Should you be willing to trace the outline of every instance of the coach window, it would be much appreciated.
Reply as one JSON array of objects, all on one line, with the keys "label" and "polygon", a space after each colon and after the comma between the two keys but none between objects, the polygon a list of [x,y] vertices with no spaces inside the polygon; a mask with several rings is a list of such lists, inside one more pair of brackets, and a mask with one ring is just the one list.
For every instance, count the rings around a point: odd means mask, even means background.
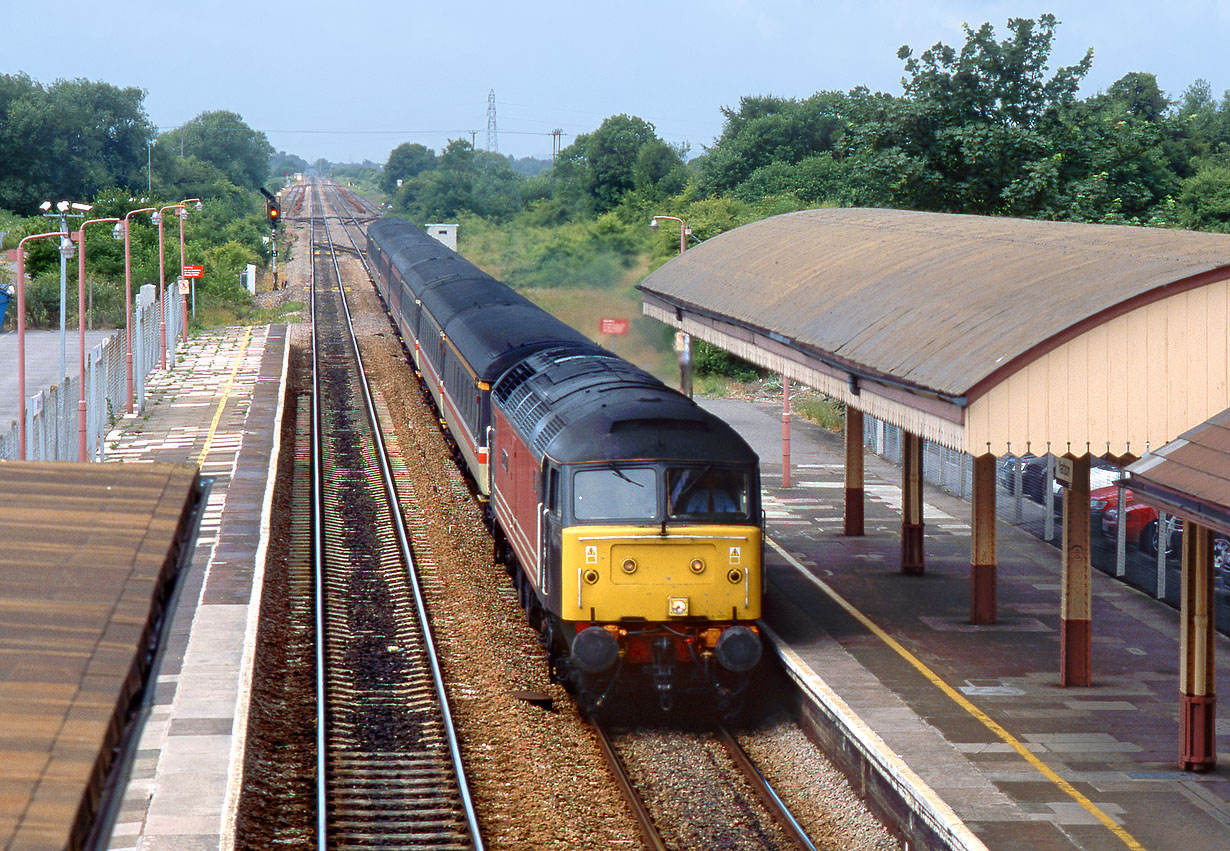
[{"label": "coach window", "polygon": [[573,512],[576,519],[584,521],[619,520],[653,521],[658,517],[657,478],[653,469],[645,468],[611,468],[578,471],[573,478]]}]

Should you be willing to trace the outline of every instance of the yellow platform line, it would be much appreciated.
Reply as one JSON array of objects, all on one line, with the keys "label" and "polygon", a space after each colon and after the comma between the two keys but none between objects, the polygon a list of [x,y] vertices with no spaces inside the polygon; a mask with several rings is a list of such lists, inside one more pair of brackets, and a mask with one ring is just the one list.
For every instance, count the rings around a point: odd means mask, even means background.
[{"label": "yellow platform line", "polygon": [[765,539],[778,553],[836,603],[915,669],[944,694],[998,737],[1048,780],[1071,798],[1109,830],[1133,851],[1144,851],[1144,846],[1116,822],[1104,811],[1029,750],[1024,744],[950,685],[901,644],[825,582],[816,576],[774,540],[766,535]]},{"label": "yellow platform line", "polygon": [[216,431],[225,406],[227,402],[238,371],[243,362],[243,358],[249,343],[252,331],[251,325],[246,330],[235,359],[235,362],[209,427],[203,448],[198,457],[197,461],[198,467],[203,466],[204,459],[209,451]]}]

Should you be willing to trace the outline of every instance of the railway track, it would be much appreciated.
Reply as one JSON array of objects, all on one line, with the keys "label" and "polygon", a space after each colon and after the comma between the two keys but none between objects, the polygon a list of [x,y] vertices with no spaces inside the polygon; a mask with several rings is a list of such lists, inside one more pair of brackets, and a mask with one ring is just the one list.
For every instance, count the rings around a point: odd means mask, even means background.
[{"label": "railway track", "polygon": [[317,572],[318,696],[318,847],[482,848],[481,841],[422,598],[374,406],[358,356],[323,198],[314,192],[311,219],[313,344],[314,553]]},{"label": "railway track", "polygon": [[[816,850],[816,846],[734,737],[724,726],[708,732],[659,732],[643,730],[615,733],[599,722],[592,724],[603,754],[640,827],[643,843],[654,851],[691,847],[795,849]],[[646,757],[654,753],[666,771],[645,771]],[[716,756],[718,748],[724,749],[726,761]],[[632,761],[642,764],[634,771],[628,764]]]}]

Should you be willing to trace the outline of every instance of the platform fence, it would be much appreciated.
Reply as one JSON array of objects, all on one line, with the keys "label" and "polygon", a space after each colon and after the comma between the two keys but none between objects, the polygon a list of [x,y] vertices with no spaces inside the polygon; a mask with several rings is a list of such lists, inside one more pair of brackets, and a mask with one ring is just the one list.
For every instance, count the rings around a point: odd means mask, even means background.
[{"label": "platform fence", "polygon": [[[1153,516],[1152,524],[1126,524],[1121,535],[1117,526],[1103,526],[1103,510],[1096,507],[1097,486],[1091,504],[1091,560],[1095,568],[1176,607],[1180,604],[1182,524],[1164,514]],[[996,516],[1059,547],[1061,535],[1063,490],[1054,484],[1055,458],[1050,455],[1025,458],[1011,455],[996,459]],[[923,477],[928,483],[967,501],[972,501],[973,456],[924,440]],[[902,430],[866,414],[864,418],[864,447],[900,466],[902,459]],[[1216,619],[1219,630],[1230,635],[1230,541],[1218,540],[1215,571]],[[970,516],[956,519],[970,523]],[[1107,480],[1117,477],[1108,473]]]},{"label": "platform fence", "polygon": [[[84,381],[87,405],[86,450],[89,461],[106,460],[106,436],[125,411],[127,399],[126,361],[126,333],[120,328],[86,353],[86,369],[83,377],[70,376],[61,384],[38,390],[26,399],[26,460],[79,461],[79,402]],[[149,375],[160,366],[160,315],[154,285],[145,285],[138,294],[134,311],[133,337],[134,410],[139,416],[145,412],[146,386]],[[167,370],[174,370],[176,363],[176,342],[182,333],[183,296],[171,285],[166,302]],[[10,428],[0,435],[0,459],[19,459],[19,428],[14,421]],[[77,359],[73,340],[69,342],[73,360]]]}]

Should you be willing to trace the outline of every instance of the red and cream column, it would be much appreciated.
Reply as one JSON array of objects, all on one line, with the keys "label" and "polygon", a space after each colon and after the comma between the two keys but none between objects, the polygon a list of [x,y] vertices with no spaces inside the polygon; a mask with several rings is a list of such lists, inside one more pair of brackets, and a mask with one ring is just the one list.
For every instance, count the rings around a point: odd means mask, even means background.
[{"label": "red and cream column", "polygon": [[1180,628],[1180,734],[1181,744],[1180,765],[1183,770],[1202,772],[1215,768],[1216,760],[1214,662],[1214,582],[1212,536],[1209,529],[1188,521],[1183,532],[1182,559],[1182,590]]},{"label": "red and cream column", "polygon": [[970,568],[971,597],[970,604],[970,623],[975,624],[992,624],[997,622],[997,565],[995,456],[989,453],[974,457],[973,472],[971,557]]},{"label": "red and cream column", "polygon": [[901,572],[907,575],[923,575],[925,566],[924,551],[923,493],[922,489],[923,445],[921,437],[902,430],[903,451],[902,462],[902,547]]},{"label": "red and cream column", "polygon": [[1061,618],[1060,625],[1060,680],[1062,686],[1091,686],[1091,584],[1089,492],[1090,457],[1087,453],[1079,457],[1065,455],[1063,459],[1071,464],[1071,480],[1063,499]]},{"label": "red and cream column", "polygon": [[853,408],[847,404],[845,414],[845,491],[843,529],[843,534],[849,536],[861,536],[865,535],[864,514],[864,419],[862,411]]}]

